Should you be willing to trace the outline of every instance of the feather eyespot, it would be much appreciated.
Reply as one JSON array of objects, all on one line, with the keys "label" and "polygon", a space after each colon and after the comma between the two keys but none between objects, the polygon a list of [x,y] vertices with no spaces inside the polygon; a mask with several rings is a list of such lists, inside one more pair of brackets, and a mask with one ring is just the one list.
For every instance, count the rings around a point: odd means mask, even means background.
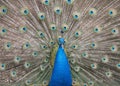
[{"label": "feather eyespot", "polygon": [[117,15],[117,10],[112,8],[111,9],[110,8],[108,12],[109,16],[113,17]]},{"label": "feather eyespot", "polygon": [[56,31],[56,29],[57,29],[55,24],[51,24],[50,27],[50,28],[52,31]]},{"label": "feather eyespot", "polygon": [[112,45],[110,48],[111,51],[114,52],[118,51],[118,47],[116,45]]},{"label": "feather eyespot", "polygon": [[90,10],[89,8],[89,15],[93,16],[97,14],[97,10],[95,8],[91,8]]},{"label": "feather eyespot", "polygon": [[2,27],[0,27],[0,35],[2,35],[2,36],[6,34],[7,33],[7,29]]},{"label": "feather eyespot", "polygon": [[22,15],[26,15],[25,16],[29,14],[29,9],[27,8],[22,8],[21,11]]},{"label": "feather eyespot", "polygon": [[28,32],[27,31],[27,27],[25,26],[24,26],[20,27],[21,34],[22,33]]},{"label": "feather eyespot", "polygon": [[102,28],[98,26],[94,28],[94,32],[97,33],[101,32],[102,30]]},{"label": "feather eyespot", "polygon": [[24,49],[27,49],[31,47],[30,43],[28,42],[26,42],[23,46]]},{"label": "feather eyespot", "polygon": [[94,63],[92,64],[91,65],[92,70],[93,69],[97,69],[97,65],[98,64]]},{"label": "feather eyespot", "polygon": [[48,47],[45,45],[41,45],[42,50],[43,49],[47,49]]},{"label": "feather eyespot", "polygon": [[107,56],[102,57],[101,59],[103,63],[107,63],[109,60]]},{"label": "feather eyespot", "polygon": [[95,42],[91,43],[91,47],[93,48],[97,48],[97,43],[93,43]]},{"label": "feather eyespot", "polygon": [[66,0],[66,3],[70,5],[71,4],[73,4],[74,0]]},{"label": "feather eyespot", "polygon": [[48,82],[47,81],[43,81],[43,85],[46,85],[44,86],[48,85]]},{"label": "feather eyespot", "polygon": [[25,62],[24,65],[25,68],[28,68],[32,65],[28,62]]},{"label": "feather eyespot", "polygon": [[43,72],[45,69],[46,68],[42,65],[40,65],[40,68]]},{"label": "feather eyespot", "polygon": [[75,64],[76,60],[75,62],[75,59],[72,59],[69,61],[73,64]]},{"label": "feather eyespot", "polygon": [[111,32],[113,35],[117,35],[119,32],[118,28],[113,28],[111,31]]},{"label": "feather eyespot", "polygon": [[116,65],[119,70],[120,68],[120,63],[119,63]]},{"label": "feather eyespot", "polygon": [[93,81],[89,81],[88,83],[90,86],[94,86],[94,82]]},{"label": "feather eyespot", "polygon": [[73,11],[72,17],[73,15],[73,19],[78,20],[80,17],[80,13],[76,11],[74,13]]},{"label": "feather eyespot", "polygon": [[16,71],[11,71],[10,73],[12,77],[16,77],[17,74]]},{"label": "feather eyespot", "polygon": [[88,84],[86,83],[84,83],[83,86],[88,86]]},{"label": "feather eyespot", "polygon": [[26,85],[30,85],[31,81],[32,80],[26,80],[25,83]]},{"label": "feather eyespot", "polygon": [[41,2],[45,5],[49,5],[50,4],[50,0],[42,0]]},{"label": "feather eyespot", "polygon": [[81,36],[82,34],[82,32],[80,31],[76,31],[74,34],[75,37],[77,38]]},{"label": "feather eyespot", "polygon": [[41,12],[40,13],[39,11],[38,16],[40,20],[44,20],[46,16],[45,17],[45,13]]},{"label": "feather eyespot", "polygon": [[63,24],[62,27],[62,31],[67,31],[69,27],[67,24]]},{"label": "feather eyespot", "polygon": [[35,57],[39,56],[38,55],[38,53],[39,52],[36,51],[32,52],[32,56]]},{"label": "feather eyespot", "polygon": [[6,64],[2,63],[0,63],[0,70],[5,70],[6,66]]},{"label": "feather eyespot", "polygon": [[8,11],[6,7],[5,6],[1,6],[0,9],[0,14],[3,15],[7,13]]},{"label": "feather eyespot", "polygon": [[54,10],[55,13],[59,15],[62,13],[62,8],[58,7],[55,7]]},{"label": "feather eyespot", "polygon": [[15,63],[19,63],[21,61],[21,57],[19,56],[15,56],[14,61]]},{"label": "feather eyespot", "polygon": [[12,45],[11,42],[7,42],[7,44],[6,42],[4,46],[6,50],[7,50],[11,49]]},{"label": "feather eyespot", "polygon": [[112,76],[112,72],[109,71],[105,73],[108,78],[110,78]]},{"label": "feather eyespot", "polygon": [[87,58],[88,57],[88,53],[87,52],[83,52],[82,54],[82,58],[83,57]]},{"label": "feather eyespot", "polygon": [[80,68],[81,67],[77,66],[73,69],[77,72],[79,72]]}]

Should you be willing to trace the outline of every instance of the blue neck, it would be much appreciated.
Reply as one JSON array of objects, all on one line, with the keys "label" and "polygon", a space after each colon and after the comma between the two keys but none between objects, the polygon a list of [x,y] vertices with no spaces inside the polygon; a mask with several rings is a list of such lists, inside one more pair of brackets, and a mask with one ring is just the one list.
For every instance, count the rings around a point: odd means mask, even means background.
[{"label": "blue neck", "polygon": [[63,49],[61,44],[60,44],[57,52],[54,64],[54,67],[52,73],[51,79],[49,83],[49,86],[72,86],[72,78],[70,68],[70,66],[66,55],[64,49]]}]

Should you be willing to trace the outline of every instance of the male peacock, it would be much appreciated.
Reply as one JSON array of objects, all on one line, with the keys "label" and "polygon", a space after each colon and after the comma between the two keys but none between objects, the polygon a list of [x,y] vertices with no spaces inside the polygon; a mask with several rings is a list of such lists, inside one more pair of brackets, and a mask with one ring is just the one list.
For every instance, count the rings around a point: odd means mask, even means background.
[{"label": "male peacock", "polygon": [[0,86],[120,86],[120,0],[0,0]]}]

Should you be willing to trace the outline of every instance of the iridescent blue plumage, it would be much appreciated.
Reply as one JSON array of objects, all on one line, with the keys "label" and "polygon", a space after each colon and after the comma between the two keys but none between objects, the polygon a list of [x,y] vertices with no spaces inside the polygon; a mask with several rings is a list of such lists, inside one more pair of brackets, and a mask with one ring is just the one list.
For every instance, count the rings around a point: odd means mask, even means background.
[{"label": "iridescent blue plumage", "polygon": [[65,39],[62,38],[60,39],[59,40],[60,44],[56,55],[54,66],[52,73],[51,79],[49,85],[50,86],[72,86],[72,78],[71,74],[70,67],[68,60],[63,47],[61,46],[64,44],[63,41]]}]

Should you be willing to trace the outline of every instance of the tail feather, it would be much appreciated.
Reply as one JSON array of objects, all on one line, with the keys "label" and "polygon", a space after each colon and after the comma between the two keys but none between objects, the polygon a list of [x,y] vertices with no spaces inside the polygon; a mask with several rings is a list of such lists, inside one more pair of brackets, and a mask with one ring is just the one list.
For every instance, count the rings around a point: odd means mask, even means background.
[{"label": "tail feather", "polygon": [[0,3],[0,86],[38,86],[47,86],[49,83],[51,77],[56,55],[59,43],[58,39],[62,37],[65,39],[64,47],[66,55],[67,55],[71,70],[72,76],[72,85],[75,86],[119,86],[120,82],[119,75],[120,77],[120,58],[119,60],[120,54],[120,27],[119,29],[120,23],[120,0],[103,0],[105,1],[97,0],[1,0]]}]

